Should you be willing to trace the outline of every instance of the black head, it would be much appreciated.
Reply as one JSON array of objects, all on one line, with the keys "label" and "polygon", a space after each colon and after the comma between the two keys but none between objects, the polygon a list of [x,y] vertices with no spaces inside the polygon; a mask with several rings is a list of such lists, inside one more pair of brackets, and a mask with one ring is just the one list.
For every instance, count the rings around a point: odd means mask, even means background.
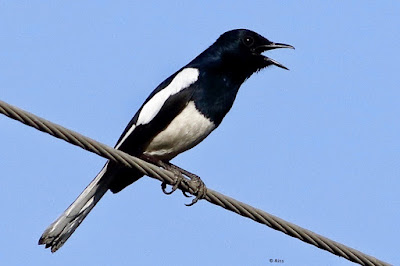
[{"label": "black head", "polygon": [[[294,48],[293,46],[285,44],[272,42],[255,32],[244,29],[236,29],[223,33],[217,40],[217,41],[201,54],[197,59],[204,59],[200,61],[208,61],[222,69],[225,69],[236,76],[241,76],[245,79],[255,72],[260,70],[268,66],[273,65],[286,69],[288,69],[278,62],[266,56],[262,55],[263,52],[274,49],[281,48]],[[221,62],[222,66],[217,63]]]}]

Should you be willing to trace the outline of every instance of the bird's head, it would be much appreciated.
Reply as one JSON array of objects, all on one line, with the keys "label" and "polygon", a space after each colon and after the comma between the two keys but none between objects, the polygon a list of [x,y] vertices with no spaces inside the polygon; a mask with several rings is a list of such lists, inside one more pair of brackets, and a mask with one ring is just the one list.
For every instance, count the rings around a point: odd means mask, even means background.
[{"label": "bird's head", "polygon": [[284,69],[289,69],[280,63],[262,54],[269,50],[281,48],[290,48],[294,49],[294,47],[290,45],[281,43],[275,43],[270,41],[264,37],[252,31],[244,29],[236,29],[224,33],[218,38],[216,42],[205,51],[206,54],[216,61],[223,62],[223,68],[229,69],[236,73],[241,73],[245,74],[245,80],[253,73],[269,66],[274,65]]}]

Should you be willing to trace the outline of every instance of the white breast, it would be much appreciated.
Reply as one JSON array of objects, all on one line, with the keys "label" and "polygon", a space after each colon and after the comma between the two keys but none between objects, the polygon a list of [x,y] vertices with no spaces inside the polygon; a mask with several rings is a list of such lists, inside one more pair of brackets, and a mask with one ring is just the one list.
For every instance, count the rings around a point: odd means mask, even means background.
[{"label": "white breast", "polygon": [[178,116],[174,118],[170,124],[151,141],[144,154],[156,157],[163,160],[169,160],[171,159],[180,153],[193,147],[199,143],[215,129],[215,124],[199,112],[195,107],[194,102],[189,102],[185,108]]}]

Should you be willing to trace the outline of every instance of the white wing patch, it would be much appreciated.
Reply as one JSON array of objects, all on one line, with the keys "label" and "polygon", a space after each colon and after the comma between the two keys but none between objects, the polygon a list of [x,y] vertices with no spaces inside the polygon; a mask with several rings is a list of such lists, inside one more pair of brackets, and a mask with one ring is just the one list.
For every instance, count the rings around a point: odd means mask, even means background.
[{"label": "white wing patch", "polygon": [[169,85],[154,95],[143,107],[139,115],[136,125],[140,125],[147,124],[156,116],[164,104],[167,99],[171,96],[179,92],[188,87],[195,82],[196,82],[199,76],[199,70],[194,68],[186,68],[179,72],[174,78]]},{"label": "white wing patch", "polygon": [[136,125],[133,124],[129,129],[125,135],[123,137],[120,142],[119,141],[115,147],[115,149],[119,149],[119,148],[126,139],[133,131],[135,129]]},{"label": "white wing patch", "polygon": [[127,132],[123,137],[120,142],[119,141],[115,147],[117,150],[127,138],[133,131],[137,125],[141,125],[148,124],[158,113],[161,109],[167,99],[171,96],[179,92],[188,87],[192,84],[198,80],[199,74],[199,70],[194,68],[186,68],[179,72],[174,78],[169,85],[157,93],[145,104],[140,112],[137,122],[131,126]]}]

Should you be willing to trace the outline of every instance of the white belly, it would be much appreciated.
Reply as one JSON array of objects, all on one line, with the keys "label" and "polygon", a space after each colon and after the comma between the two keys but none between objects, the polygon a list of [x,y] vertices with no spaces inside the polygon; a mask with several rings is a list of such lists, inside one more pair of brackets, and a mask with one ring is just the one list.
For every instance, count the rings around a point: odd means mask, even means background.
[{"label": "white belly", "polygon": [[214,123],[207,118],[198,111],[197,111],[193,102],[190,102],[181,113],[161,132],[152,140],[144,153],[145,155],[149,155],[164,160],[169,160],[171,159],[180,153],[193,147],[199,143],[215,129]]}]

